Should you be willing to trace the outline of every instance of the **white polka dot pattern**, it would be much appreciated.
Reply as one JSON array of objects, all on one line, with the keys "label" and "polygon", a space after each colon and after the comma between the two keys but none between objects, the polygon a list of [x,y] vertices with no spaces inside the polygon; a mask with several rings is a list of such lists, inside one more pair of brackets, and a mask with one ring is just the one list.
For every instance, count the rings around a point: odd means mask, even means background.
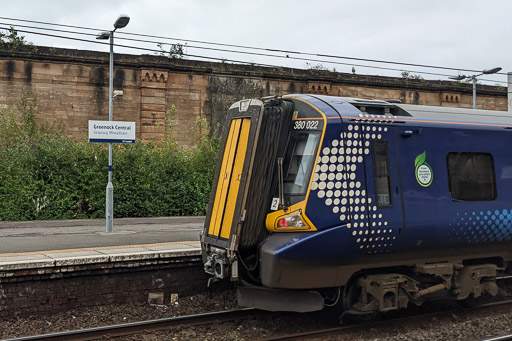
[{"label": "white polka dot pattern", "polygon": [[367,253],[376,253],[389,252],[396,239],[393,229],[378,208],[370,194],[366,192],[364,184],[364,155],[370,155],[370,140],[377,140],[382,138],[382,134],[388,131],[387,126],[360,126],[356,124],[349,124],[346,128],[346,132],[341,133],[339,139],[335,139],[330,142],[330,146],[323,148],[315,169],[311,190],[316,192],[316,197],[322,200],[325,205],[331,208],[331,212],[337,216],[341,222],[346,222],[346,228],[352,230],[351,234],[360,249]]}]

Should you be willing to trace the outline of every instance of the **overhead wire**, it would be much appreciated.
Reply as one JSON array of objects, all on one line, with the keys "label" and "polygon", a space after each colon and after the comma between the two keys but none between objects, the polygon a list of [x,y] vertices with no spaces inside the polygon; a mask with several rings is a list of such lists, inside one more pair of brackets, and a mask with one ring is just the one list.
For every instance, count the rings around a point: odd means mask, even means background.
[{"label": "overhead wire", "polygon": [[[341,65],[359,67],[364,67],[382,70],[391,71],[407,72],[408,70],[394,68],[373,66],[360,64],[336,62],[317,59],[293,57],[289,57],[277,55],[258,53],[254,53],[243,51],[228,50],[213,48],[187,45],[186,48],[192,48],[209,50],[222,52],[237,53],[251,55],[255,55],[267,57],[280,58],[310,62],[328,63],[337,65]],[[69,33],[73,34],[91,36],[95,36],[95,34],[65,30],[42,28],[25,25],[15,25],[18,27],[46,30],[57,32]],[[109,43],[93,41],[62,36],[38,33],[38,32],[23,30],[18,30],[19,32],[43,35],[62,38],[103,44],[105,45],[109,45]],[[158,44],[158,41],[151,41],[129,38],[117,37],[116,39],[139,42],[146,43],[151,43]],[[125,45],[115,44],[114,45],[119,47],[139,49],[154,52],[165,52],[162,50],[148,49]],[[450,75],[427,72],[420,72],[424,74],[439,76],[448,76]],[[10,25],[12,24],[0,22],[0,25]],[[184,54],[188,56],[203,57],[189,54]],[[218,60],[227,60],[223,58],[215,58]],[[242,63],[247,63],[249,62],[235,61]],[[265,64],[256,64],[260,66]],[[256,63],[248,63],[252,65]],[[267,65],[268,66],[274,66],[272,65]]]},{"label": "overhead wire", "polygon": [[[58,38],[71,40],[91,43],[109,46],[111,43],[94,40],[83,39],[65,36],[61,36],[52,34],[25,30],[16,30],[19,32]],[[229,62],[246,64],[264,66],[270,67],[274,67],[274,65],[266,64],[261,64],[250,62],[243,61],[224,58],[220,58],[214,57],[189,54],[184,54],[184,56],[206,59],[216,60],[218,61]],[[115,47],[127,48],[132,49],[140,50],[150,52],[162,53],[162,50],[158,50],[134,46],[118,44],[114,44]],[[5,28],[0,28],[1,29],[7,29]]]},{"label": "overhead wire", "polygon": [[[346,59],[360,61],[391,64],[427,68],[432,68],[455,71],[462,71],[467,72],[480,73],[480,70],[458,68],[438,66],[423,64],[410,63],[363,58],[362,58],[315,53],[305,52],[291,50],[275,49],[258,47],[243,45],[229,44],[187,39],[168,37],[127,32],[124,31],[117,34],[129,35],[160,39],[178,41],[197,43],[213,45],[239,48],[265,51],[278,52],[288,54],[307,55],[312,56],[341,59]],[[88,30],[103,31],[100,29],[90,28],[78,26],[58,24],[38,21],[0,17],[0,19],[5,19],[15,21],[19,21],[66,27],[84,29]],[[505,73],[497,73],[501,75]]]},{"label": "overhead wire", "polygon": [[[123,31],[117,34],[129,35],[160,39],[178,41],[197,43],[204,44],[222,46],[239,48],[283,53],[288,54],[293,54],[342,59],[346,59],[378,63],[386,63],[390,64],[429,68],[434,68],[455,71],[462,71],[467,72],[480,73],[481,70],[468,69],[421,64],[391,61],[343,56],[328,54],[314,53],[298,51],[269,48],[265,48],[252,46],[222,43],[206,41],[186,39],[143,34]],[[30,20],[5,17],[0,17],[0,19],[34,23],[57,26],[82,29],[86,30],[103,31],[102,29],[79,26],[61,24]],[[496,73],[499,74],[506,74],[504,73]]]},{"label": "overhead wire", "polygon": [[[286,50],[262,48],[240,45],[217,43],[195,40],[190,40],[126,32],[118,32],[116,39],[120,39],[148,44],[173,45],[159,41],[153,41],[123,37],[126,36],[137,36],[168,40],[189,42],[219,46],[225,46],[262,51],[269,51],[283,53],[287,55],[279,55],[266,53],[232,50],[218,48],[199,46],[185,44],[186,48],[198,49],[221,52],[266,57],[312,62],[325,63],[390,71],[409,72],[434,76],[450,77],[451,75],[415,70],[410,70],[378,66],[352,63],[346,63],[322,59],[305,58],[292,56],[290,54],[309,56],[316,56],[335,59],[344,59],[376,63],[380,63],[425,68],[432,68],[444,70],[471,72],[480,73],[480,71],[476,70],[409,63],[350,57]],[[71,28],[100,32],[105,30],[93,28],[70,25],[59,24],[30,20],[0,17],[0,19]],[[49,28],[7,23],[0,23],[0,25],[5,25],[57,32],[81,35],[93,36],[96,34]],[[190,57],[233,62],[238,63],[275,67],[276,65],[263,64],[223,58],[218,58],[184,53],[185,56]],[[17,30],[21,32],[67,39],[71,39],[93,43],[108,44],[101,42],[54,35],[24,30]],[[149,49],[135,46],[115,44],[115,46],[154,52],[159,53],[166,52],[162,50]],[[506,82],[492,80],[478,79],[484,81],[502,83]]]},{"label": "overhead wire", "polygon": [[5,20],[17,21],[24,22],[41,24],[55,26],[65,27],[82,29],[87,30],[103,31],[105,30],[86,27],[85,27],[70,25],[61,24],[38,21],[23,19],[12,18],[6,17],[0,17],[0,19]]}]

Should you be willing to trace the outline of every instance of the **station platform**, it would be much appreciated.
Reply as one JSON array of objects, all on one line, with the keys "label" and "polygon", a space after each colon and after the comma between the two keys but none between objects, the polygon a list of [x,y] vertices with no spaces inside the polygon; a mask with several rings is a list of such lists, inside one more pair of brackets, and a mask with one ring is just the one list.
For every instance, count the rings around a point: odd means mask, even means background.
[{"label": "station platform", "polygon": [[199,238],[204,222],[204,217],[164,217],[160,218],[142,218],[114,219],[113,232],[106,232],[105,219],[16,222],[0,222],[0,318],[10,318],[18,316],[29,316],[41,313],[54,313],[89,306],[143,302],[162,304],[171,293],[185,296],[200,292],[207,287],[208,277],[203,268]]},{"label": "station platform", "polygon": [[113,232],[106,232],[105,219],[79,220],[33,221],[27,222],[0,222],[0,272],[8,272],[25,269],[36,269],[100,263],[116,263],[120,262],[200,255],[199,234],[203,227],[205,217],[160,217],[158,218],[130,218],[114,219]]}]

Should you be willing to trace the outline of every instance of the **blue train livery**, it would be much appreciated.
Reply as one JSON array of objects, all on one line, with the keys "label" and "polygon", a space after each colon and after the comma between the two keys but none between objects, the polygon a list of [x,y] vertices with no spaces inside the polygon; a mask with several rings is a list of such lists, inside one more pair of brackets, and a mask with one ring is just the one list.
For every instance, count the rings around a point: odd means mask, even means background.
[{"label": "blue train livery", "polygon": [[245,100],[233,104],[229,110],[204,230],[201,237],[205,270],[214,280],[230,279],[237,285],[239,305],[269,310],[314,311],[336,303],[341,305],[346,314],[367,316],[437,299],[461,300],[498,295],[496,278],[510,271],[512,251],[512,118],[508,112],[411,105],[388,101],[309,95],[288,95],[283,97]]}]

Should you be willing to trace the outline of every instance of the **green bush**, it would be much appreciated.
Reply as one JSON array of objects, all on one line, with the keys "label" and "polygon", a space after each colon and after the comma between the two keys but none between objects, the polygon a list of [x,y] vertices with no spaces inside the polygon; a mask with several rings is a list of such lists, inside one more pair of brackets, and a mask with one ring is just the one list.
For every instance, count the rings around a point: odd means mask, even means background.
[{"label": "green bush", "polygon": [[[75,218],[97,218],[105,216],[105,193],[108,171],[108,147],[102,144],[74,141],[64,135],[62,125],[36,124],[37,100],[26,95],[18,103],[16,111],[0,112],[0,220],[70,219]],[[173,215],[203,215],[207,204],[219,146],[217,139],[208,137],[206,133],[202,134],[195,148],[180,147],[169,135],[160,143],[138,141],[132,145],[113,144],[113,153],[114,217],[168,216]]]}]

